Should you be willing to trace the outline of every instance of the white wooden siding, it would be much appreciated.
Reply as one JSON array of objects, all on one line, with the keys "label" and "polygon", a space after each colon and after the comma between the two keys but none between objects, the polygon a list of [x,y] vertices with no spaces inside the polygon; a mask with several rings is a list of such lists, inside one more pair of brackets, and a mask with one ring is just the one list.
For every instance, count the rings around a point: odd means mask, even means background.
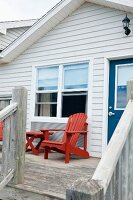
[{"label": "white wooden siding", "polygon": [[[5,94],[11,92],[11,87],[18,85],[23,85],[27,87],[28,91],[28,112],[27,127],[29,127],[29,119],[30,95],[32,92],[31,80],[32,66],[56,64],[67,62],[67,59],[73,61],[73,59],[78,58],[78,59],[83,56],[90,57],[94,59],[93,74],[93,79],[92,110],[91,130],[90,141],[89,140],[91,155],[94,156],[101,156],[102,148],[103,114],[103,103],[104,93],[103,95],[104,87],[103,81],[104,79],[104,59],[107,53],[113,53],[117,55],[125,53],[132,51],[133,45],[133,39],[132,35],[128,37],[123,36],[123,32],[122,21],[125,16],[125,12],[89,3],[85,3],[81,8],[76,11],[70,16],[59,24],[55,29],[51,31],[32,46],[20,56],[15,60],[11,63],[4,66],[0,68],[0,94]],[[128,14],[132,24],[133,14]]]},{"label": "white wooden siding", "polygon": [[0,34],[0,49],[4,49],[5,48],[10,44],[16,39],[30,27],[19,27],[21,28],[17,28],[7,29],[7,31],[6,35]]}]

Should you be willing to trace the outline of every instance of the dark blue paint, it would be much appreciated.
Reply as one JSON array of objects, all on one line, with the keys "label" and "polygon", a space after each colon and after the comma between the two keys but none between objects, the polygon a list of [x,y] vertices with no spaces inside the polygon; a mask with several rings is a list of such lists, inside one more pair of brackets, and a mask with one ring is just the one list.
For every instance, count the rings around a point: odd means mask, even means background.
[{"label": "dark blue paint", "polygon": [[110,117],[108,117],[108,143],[110,139],[119,121],[121,116],[122,116],[123,112],[123,110],[114,110],[115,92],[115,74],[116,74],[115,70],[115,66],[121,64],[126,64],[133,63],[133,59],[122,59],[124,60],[120,60],[110,61],[110,68],[109,85],[109,107],[113,107],[110,109],[108,109],[108,112],[110,112],[110,111],[114,113],[115,113],[115,115]]}]

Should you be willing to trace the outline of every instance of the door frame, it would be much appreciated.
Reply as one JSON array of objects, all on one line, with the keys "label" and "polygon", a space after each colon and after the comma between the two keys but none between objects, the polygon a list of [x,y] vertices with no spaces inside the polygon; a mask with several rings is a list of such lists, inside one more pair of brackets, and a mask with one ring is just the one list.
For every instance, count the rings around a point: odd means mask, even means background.
[{"label": "door frame", "polygon": [[106,97],[109,97],[109,76],[110,62],[111,60],[115,60],[126,59],[133,58],[133,52],[126,52],[126,53],[124,52],[123,54],[115,55],[113,52],[112,54],[110,53],[105,56],[107,57],[104,57],[104,89],[103,94],[104,92],[103,97],[103,118],[102,139],[102,155],[103,155],[106,149],[108,141],[108,98]]}]

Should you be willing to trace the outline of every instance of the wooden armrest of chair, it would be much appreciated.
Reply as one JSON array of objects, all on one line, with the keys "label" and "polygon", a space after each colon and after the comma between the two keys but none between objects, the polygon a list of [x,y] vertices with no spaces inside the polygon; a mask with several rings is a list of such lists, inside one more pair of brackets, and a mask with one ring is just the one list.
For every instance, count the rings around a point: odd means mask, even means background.
[{"label": "wooden armrest of chair", "polygon": [[40,131],[30,131],[25,133],[27,134],[25,135],[40,135],[44,134]]},{"label": "wooden armrest of chair", "polygon": [[68,131],[65,133],[70,134],[80,133],[83,134],[87,134],[88,131]]},{"label": "wooden armrest of chair", "polygon": [[64,129],[60,129],[54,128],[56,129],[52,128],[54,129],[42,129],[39,131],[43,132],[43,133],[47,131],[47,132],[56,131],[66,131]]}]

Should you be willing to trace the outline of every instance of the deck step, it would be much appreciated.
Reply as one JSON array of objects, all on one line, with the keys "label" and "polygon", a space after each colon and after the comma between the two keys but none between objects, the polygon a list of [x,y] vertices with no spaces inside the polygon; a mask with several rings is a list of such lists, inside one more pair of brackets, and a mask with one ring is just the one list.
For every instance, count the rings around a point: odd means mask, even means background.
[{"label": "deck step", "polygon": [[5,187],[4,189],[0,191],[0,200],[28,200],[26,199],[31,200],[64,200],[66,199],[64,195],[58,194],[53,193],[49,191],[45,192],[47,191],[41,192],[36,190],[32,191],[34,190],[28,186],[29,187],[23,187],[22,185],[18,185],[14,187],[10,186]]}]

